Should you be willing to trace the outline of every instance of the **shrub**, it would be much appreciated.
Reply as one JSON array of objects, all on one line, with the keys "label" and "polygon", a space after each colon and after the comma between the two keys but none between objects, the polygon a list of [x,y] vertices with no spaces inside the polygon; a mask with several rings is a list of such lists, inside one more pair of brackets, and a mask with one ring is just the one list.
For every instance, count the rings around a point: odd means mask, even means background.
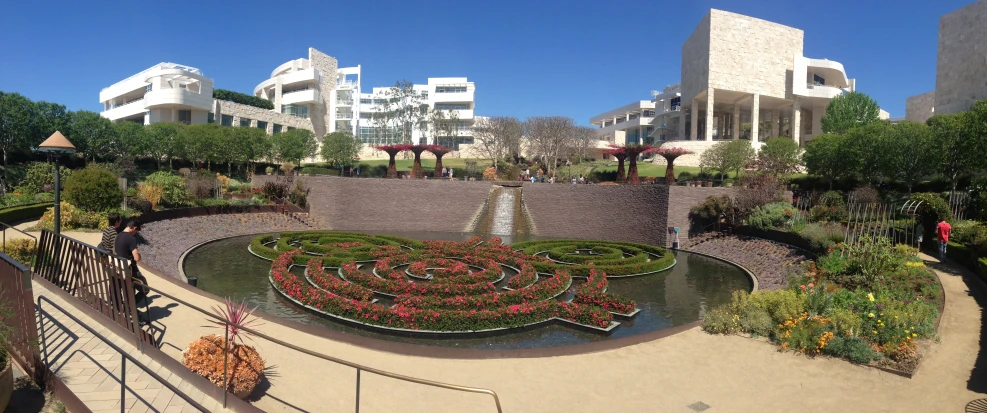
[{"label": "shrub", "polygon": [[782,290],[766,291],[753,292],[749,297],[752,304],[767,311],[776,324],[782,324],[784,321],[796,318],[801,314],[805,312],[805,301],[804,297],[794,291],[788,290]]},{"label": "shrub", "polygon": [[306,175],[324,175],[339,176],[339,171],[333,169],[318,167],[303,167],[300,172]]},{"label": "shrub", "polygon": [[950,237],[950,241],[965,244],[974,244],[978,239],[987,238],[987,226],[984,224],[976,221],[968,220],[961,220],[952,223],[952,231]]},{"label": "shrub", "polygon": [[5,244],[0,248],[0,252],[2,252],[21,263],[29,267],[31,267],[33,263],[36,251],[36,241],[26,238],[15,239],[7,240]]},{"label": "shrub", "polygon": [[160,201],[167,207],[178,207],[187,205],[189,201],[189,195],[181,177],[168,172],[162,171],[153,173],[146,178],[144,182],[149,184],[160,185],[163,189],[162,197]]},{"label": "shrub", "polygon": [[11,224],[24,220],[37,219],[43,215],[47,209],[54,205],[52,203],[41,203],[37,204],[33,204],[10,207],[0,210],[0,222]]},{"label": "shrub", "polygon": [[[44,162],[35,162],[28,165],[26,169],[25,176],[16,190],[25,194],[35,194],[53,191],[54,181],[54,167],[52,163]],[[60,177],[65,183],[70,176],[71,178],[72,170],[62,166],[60,169]]]},{"label": "shrub", "polygon": [[785,227],[790,224],[795,214],[795,209],[791,204],[780,202],[761,206],[755,207],[746,220],[746,225],[759,230],[766,230]]},{"label": "shrub", "polygon": [[739,317],[729,312],[726,307],[716,307],[706,313],[703,319],[702,327],[704,331],[714,334],[732,334],[741,331],[739,321]]},{"label": "shrub", "polygon": [[810,220],[814,222],[840,222],[846,220],[848,215],[846,207],[816,205],[811,208],[809,213],[810,215]]},{"label": "shrub", "polygon": [[146,200],[135,198],[129,198],[126,200],[128,209],[142,214],[147,213],[153,211],[152,204]]},{"label": "shrub", "polygon": [[220,100],[229,101],[241,104],[269,110],[275,109],[273,103],[270,101],[246,94],[222,89],[213,89],[213,98]]},{"label": "shrub", "polygon": [[850,195],[850,199],[855,203],[870,204],[881,202],[881,197],[879,192],[874,188],[870,186],[866,186],[855,189]]},{"label": "shrub", "polygon": [[830,314],[834,330],[838,335],[843,336],[849,335],[854,336],[861,334],[862,330],[863,321],[860,316],[856,314],[850,308],[836,308]]},{"label": "shrub", "polygon": [[295,186],[288,194],[288,201],[291,203],[303,208],[307,205],[307,197],[309,193],[309,189],[298,179]]},{"label": "shrub", "polygon": [[185,178],[185,184],[188,194],[192,196],[195,199],[199,199],[208,198],[213,196],[213,191],[216,190],[218,183],[217,178],[206,170],[200,170],[195,173]]},{"label": "shrub", "polygon": [[811,223],[806,225],[799,234],[803,238],[807,241],[811,249],[818,251],[823,251],[830,247],[834,244],[842,242],[845,238],[845,230],[841,225],[834,223]]},{"label": "shrub", "polygon": [[710,196],[701,204],[694,207],[690,210],[689,217],[693,227],[699,227],[704,228],[710,225],[720,222],[725,219],[727,225],[732,225],[735,212],[731,198],[728,196]]},{"label": "shrub", "polygon": [[74,172],[66,182],[65,189],[66,201],[86,211],[104,211],[119,207],[123,199],[123,194],[120,189],[117,177],[112,173],[102,168],[88,167],[79,171]]},{"label": "shrub", "polygon": [[822,351],[828,343],[835,335],[830,331],[828,331],[830,320],[823,317],[809,317],[806,313],[801,316],[787,320],[782,323],[776,336],[782,350],[792,350],[800,353],[809,354],[817,354]]},{"label": "shrub", "polygon": [[288,196],[288,194],[290,191],[287,181],[278,180],[273,182],[266,182],[261,188],[261,193],[265,195],[268,199],[283,199]]},{"label": "shrub", "polygon": [[734,204],[740,214],[747,214],[754,210],[756,207],[783,201],[783,188],[781,182],[773,176],[765,173],[748,173],[741,180],[741,184],[740,188],[736,190],[736,195]]},{"label": "shrub", "polygon": [[838,206],[846,209],[846,203],[841,193],[837,191],[827,191],[820,196],[816,204],[829,207]]},{"label": "shrub", "polygon": [[163,186],[158,184],[139,183],[137,188],[140,198],[151,204],[151,210],[155,209],[163,196],[164,190]]},{"label": "shrub", "polygon": [[915,193],[908,200],[915,201],[922,201],[917,212],[925,233],[925,238],[930,242],[935,239],[935,227],[940,219],[952,220],[952,214],[947,202],[941,197],[932,193]]},{"label": "shrub", "polygon": [[871,361],[882,359],[882,355],[874,350],[870,345],[858,337],[846,337],[836,336],[831,339],[823,349],[823,353],[836,357],[844,358],[856,363],[868,363]]},{"label": "shrub", "polygon": [[987,176],[982,176],[972,180],[968,197],[966,200],[965,209],[970,218],[983,221],[987,221]]},{"label": "shrub", "polygon": [[489,181],[497,180],[497,172],[495,168],[493,167],[489,167],[484,170],[483,175],[483,179],[486,180],[491,180]]}]

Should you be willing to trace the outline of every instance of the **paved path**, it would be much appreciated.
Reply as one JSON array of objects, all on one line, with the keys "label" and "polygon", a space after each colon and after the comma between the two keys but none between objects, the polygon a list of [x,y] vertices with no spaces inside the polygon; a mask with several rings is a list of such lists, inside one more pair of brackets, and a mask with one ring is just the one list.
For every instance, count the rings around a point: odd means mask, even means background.
[{"label": "paved path", "polygon": [[[94,412],[120,412],[121,402],[121,389],[122,355],[101,339],[46,302],[42,302],[41,314],[44,325],[44,347],[50,368],[83,403]],[[153,412],[199,412],[192,406],[134,363],[128,360],[124,381],[126,387],[124,403],[128,412],[138,413]],[[82,312],[74,310],[78,303],[68,303],[53,295],[41,283],[35,282],[33,287],[35,298],[42,295],[53,301],[128,353],[154,372],[211,411],[225,411],[220,404],[181,380],[160,364],[141,354],[132,340],[128,341],[105,328]]]},{"label": "paved path", "polygon": [[[418,377],[471,386],[491,388],[500,394],[505,412],[694,412],[686,406],[701,402],[712,407],[705,412],[817,412],[850,411],[895,412],[960,412],[968,402],[987,396],[977,392],[987,386],[975,368],[978,363],[983,311],[977,300],[987,302],[987,293],[982,283],[964,270],[936,265],[947,301],[940,329],[940,343],[932,346],[913,380],[825,357],[810,358],[778,352],[775,345],[736,336],[713,336],[694,329],[662,339],[609,351],[572,356],[520,359],[456,360],[406,356],[371,350],[318,337],[269,322],[257,327],[265,333],[313,350],[377,368]],[[255,405],[270,412],[298,412],[351,411],[354,402],[355,372],[351,369],[287,350],[257,338],[252,343],[268,363],[268,381],[253,399]],[[494,412],[488,396],[461,394],[364,374],[362,378],[361,412]],[[164,331],[162,350],[176,359],[187,344],[202,335],[216,333],[200,313],[157,296],[151,309],[161,315],[154,323]],[[192,294],[154,274],[147,274],[151,285],[181,297],[201,307],[210,308],[218,302],[204,296]]]}]

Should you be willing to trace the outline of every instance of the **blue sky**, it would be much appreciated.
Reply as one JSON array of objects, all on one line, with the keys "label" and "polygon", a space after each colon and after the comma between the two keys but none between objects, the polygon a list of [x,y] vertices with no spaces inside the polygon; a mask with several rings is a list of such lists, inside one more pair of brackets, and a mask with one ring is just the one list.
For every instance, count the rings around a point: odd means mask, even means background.
[{"label": "blue sky", "polygon": [[387,86],[402,78],[423,84],[428,77],[466,76],[476,83],[477,114],[491,116],[567,115],[586,125],[590,116],[639,100],[650,99],[650,91],[680,81],[682,44],[710,8],[726,9],[805,30],[805,56],[841,61],[859,89],[871,95],[894,116],[904,116],[905,97],[934,90],[939,16],[973,2],[969,0],[908,1],[838,0],[811,2],[771,0],[734,1],[578,0],[419,1],[393,0],[282,2],[248,0],[233,2],[63,2],[10,0],[0,6],[0,90],[19,92],[32,99],[59,102],[71,109],[100,110],[99,90],[163,60],[197,67],[214,80],[216,87],[249,93],[281,63],[306,56],[310,45],[338,59],[340,66],[362,65],[362,87]]}]

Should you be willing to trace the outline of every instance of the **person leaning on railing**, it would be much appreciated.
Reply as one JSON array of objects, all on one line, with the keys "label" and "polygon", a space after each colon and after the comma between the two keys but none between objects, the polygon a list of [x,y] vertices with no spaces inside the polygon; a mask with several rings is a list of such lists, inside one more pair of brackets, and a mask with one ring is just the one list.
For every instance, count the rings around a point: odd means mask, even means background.
[{"label": "person leaning on railing", "polygon": [[119,232],[122,230],[123,220],[119,213],[111,213],[107,216],[109,225],[102,231],[102,237],[99,246],[101,248],[112,254],[115,252],[115,241]]},{"label": "person leaning on railing", "polygon": [[[122,231],[117,237],[115,243],[115,251],[118,256],[130,260],[133,283],[135,291],[135,301],[138,302],[147,298],[147,281],[138,268],[138,264],[141,260],[141,255],[138,249],[138,245],[136,236],[140,230],[140,222],[135,218],[130,218]],[[141,325],[147,324],[143,317],[139,317]]]}]

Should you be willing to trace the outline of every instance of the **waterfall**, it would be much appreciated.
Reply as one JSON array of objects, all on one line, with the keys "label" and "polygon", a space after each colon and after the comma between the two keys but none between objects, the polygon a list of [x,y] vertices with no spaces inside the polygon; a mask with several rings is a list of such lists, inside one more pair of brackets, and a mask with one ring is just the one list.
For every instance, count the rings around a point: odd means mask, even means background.
[{"label": "waterfall", "polygon": [[490,213],[491,223],[489,229],[491,234],[498,235],[510,235],[514,234],[515,226],[514,222],[518,208],[514,188],[501,188],[495,198]]}]

